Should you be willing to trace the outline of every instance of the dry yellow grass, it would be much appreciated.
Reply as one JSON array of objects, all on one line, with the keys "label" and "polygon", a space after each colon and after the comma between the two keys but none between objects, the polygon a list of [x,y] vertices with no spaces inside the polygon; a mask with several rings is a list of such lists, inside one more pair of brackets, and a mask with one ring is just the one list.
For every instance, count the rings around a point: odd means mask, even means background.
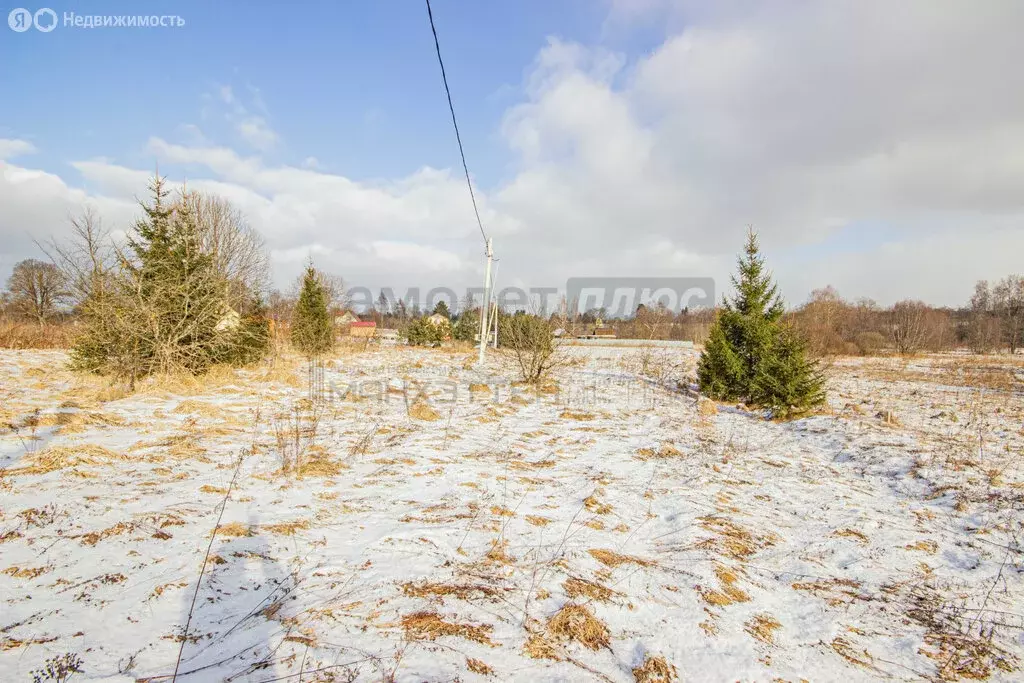
[{"label": "dry yellow grass", "polygon": [[216,534],[223,537],[249,537],[254,535],[253,529],[248,525],[237,522],[230,522],[217,527]]},{"label": "dry yellow grass", "polygon": [[906,545],[904,549],[925,552],[929,554],[935,554],[938,549],[938,545],[935,541],[929,540],[922,540],[914,543]]},{"label": "dry yellow grass", "polygon": [[848,528],[837,530],[830,535],[837,537],[854,538],[860,545],[867,545],[869,541],[868,537],[860,531]]},{"label": "dry yellow grass", "polygon": [[409,583],[402,584],[403,594],[412,597],[432,597],[453,596],[459,599],[466,600],[473,598],[485,597],[489,598],[499,596],[499,591],[495,588],[486,584],[452,584],[429,582]]},{"label": "dry yellow grass", "polygon": [[525,654],[534,659],[547,659],[560,661],[562,658],[557,649],[544,635],[537,633],[532,633],[528,638],[523,649]]},{"label": "dry yellow grass", "polygon": [[570,577],[563,584],[563,588],[568,596],[573,599],[584,597],[603,602],[607,601],[615,594],[612,590],[598,583],[575,577]]},{"label": "dry yellow grass", "polygon": [[677,680],[677,670],[675,666],[669,663],[661,656],[653,656],[647,655],[642,665],[633,669],[632,671],[635,683],[670,683]]},{"label": "dry yellow grass", "polygon": [[0,572],[0,574],[7,575],[19,579],[33,579],[49,571],[49,567],[21,568],[16,566],[12,566]]},{"label": "dry yellow grass", "polygon": [[636,454],[639,459],[645,460],[676,457],[681,455],[680,451],[670,444],[664,443],[656,450],[652,448],[641,448],[637,450]]},{"label": "dry yellow grass", "polygon": [[796,582],[790,585],[793,590],[805,591],[825,600],[831,606],[838,606],[849,603],[857,599],[860,595],[858,590],[861,584],[857,581],[850,579],[834,578],[836,579],[821,579],[810,582]]},{"label": "dry yellow grass", "polygon": [[441,415],[428,404],[424,402],[416,402],[410,407],[408,412],[411,417],[421,420],[428,421],[435,421],[440,419]]},{"label": "dry yellow grass", "polygon": [[570,603],[564,606],[548,620],[547,631],[557,638],[576,642],[593,651],[610,645],[609,632],[606,625],[595,617],[586,607]]},{"label": "dry yellow grass", "polygon": [[100,541],[110,537],[130,532],[136,528],[136,524],[127,522],[119,522],[111,527],[98,532],[92,532],[84,534],[81,537],[83,544],[94,546]]},{"label": "dry yellow grass", "polygon": [[209,461],[205,456],[207,449],[200,445],[195,433],[186,433],[171,436],[158,445],[166,447],[166,453],[170,456],[176,459],[197,459],[201,461]]},{"label": "dry yellow grass", "polygon": [[705,602],[710,605],[720,607],[750,601],[750,596],[736,585],[739,577],[737,573],[724,565],[717,563],[713,566],[715,574],[720,584],[720,589],[715,589],[698,586],[698,591]]},{"label": "dry yellow grass", "polygon": [[717,406],[714,401],[702,397],[698,400],[697,407],[698,415],[705,418],[716,415],[718,412]]},{"label": "dry yellow grass", "polygon": [[15,638],[8,637],[0,640],[0,651],[4,651],[34,645],[49,643],[58,640],[56,636],[52,637],[44,637],[32,638],[24,640]]},{"label": "dry yellow grass", "polygon": [[202,485],[199,490],[203,493],[222,495],[227,494],[227,489],[225,488],[208,485]]},{"label": "dry yellow grass", "polygon": [[594,420],[596,416],[590,413],[583,412],[579,411],[565,410],[559,415],[560,418],[581,421],[589,421]]},{"label": "dry yellow grass", "polygon": [[60,434],[73,434],[82,432],[91,427],[99,427],[120,426],[125,424],[124,420],[116,415],[99,411],[75,410],[71,411],[63,410],[58,412],[41,416],[38,421],[38,426],[57,426]]},{"label": "dry yellow grass", "polygon": [[330,477],[338,475],[345,470],[350,469],[350,466],[340,461],[333,460],[326,454],[318,454],[308,457],[301,460],[297,472],[298,476],[303,477]]},{"label": "dry yellow grass", "polygon": [[621,554],[611,550],[605,549],[589,549],[589,554],[603,564],[610,567],[617,567],[623,564],[633,564],[641,566],[653,566],[654,562],[632,556]]},{"label": "dry yellow grass", "polygon": [[501,541],[495,540],[484,557],[489,561],[493,563],[505,565],[510,565],[515,563],[515,558],[507,554],[507,549],[508,545],[507,541]]},{"label": "dry yellow grass", "polygon": [[273,534],[290,536],[295,534],[299,531],[309,529],[311,525],[309,519],[302,519],[293,521],[274,524],[262,525],[258,528]]},{"label": "dry yellow grass", "polygon": [[439,637],[450,636],[463,638],[493,647],[497,646],[489,638],[492,627],[488,625],[461,624],[444,621],[437,613],[424,611],[408,615],[402,618],[401,622],[406,636],[410,640],[435,640]]},{"label": "dry yellow grass", "polygon": [[774,635],[775,631],[781,628],[781,624],[769,614],[757,614],[745,624],[745,631],[756,639],[763,643],[770,645],[774,643]]},{"label": "dry yellow grass", "polygon": [[300,370],[300,359],[297,357],[283,357],[279,356],[273,359],[271,364],[258,378],[259,381],[282,384],[298,388],[304,386],[305,376]]},{"label": "dry yellow grass", "polygon": [[610,513],[613,509],[611,505],[602,502],[596,497],[598,492],[596,492],[583,500],[586,509],[590,512],[596,514],[605,514]]},{"label": "dry yellow grass", "polygon": [[704,528],[715,533],[717,537],[704,542],[702,545],[716,547],[727,555],[740,560],[747,559],[761,548],[773,545],[776,539],[770,534],[760,537],[756,537],[749,531],[730,519],[720,516],[709,515],[700,518],[701,524]]},{"label": "dry yellow grass", "polygon": [[852,664],[868,668],[873,668],[873,658],[867,650],[859,650],[848,640],[840,636],[833,639],[834,640],[830,643],[832,650],[848,662]]},{"label": "dry yellow grass", "polygon": [[508,468],[512,470],[521,471],[527,471],[537,469],[545,469],[553,467],[557,462],[554,460],[542,460],[530,462],[517,459],[508,462]]},{"label": "dry yellow grass", "polygon": [[179,403],[177,407],[172,412],[176,414],[182,414],[197,415],[202,417],[215,418],[219,418],[223,416],[225,411],[223,406],[216,405],[208,402],[189,399],[185,399]]},{"label": "dry yellow grass", "polygon": [[906,361],[881,360],[866,364],[860,369],[867,377],[888,382],[898,381],[914,383],[942,384],[970,388],[981,388],[1005,392],[1020,391],[1024,384],[1017,377],[1015,371],[1020,369],[1020,360],[1007,356],[996,356],[987,355],[944,360],[937,358],[924,359],[912,365]]},{"label": "dry yellow grass", "polygon": [[524,518],[532,525],[537,526],[544,526],[548,525],[551,521],[550,519],[542,516],[534,515],[528,515]]},{"label": "dry yellow grass", "polygon": [[84,465],[106,465],[128,459],[127,456],[97,445],[88,444],[73,446],[51,446],[37,452],[27,454],[21,459],[27,465],[8,471],[12,474],[43,474],[54,471]]},{"label": "dry yellow grass", "polygon": [[168,589],[185,587],[189,584],[186,582],[171,582],[168,583],[157,585],[151,592],[147,599],[152,599],[157,598],[163,595]]},{"label": "dry yellow grass", "polygon": [[493,669],[484,662],[478,659],[467,657],[466,660],[467,667],[471,672],[483,675],[491,675],[495,673]]}]

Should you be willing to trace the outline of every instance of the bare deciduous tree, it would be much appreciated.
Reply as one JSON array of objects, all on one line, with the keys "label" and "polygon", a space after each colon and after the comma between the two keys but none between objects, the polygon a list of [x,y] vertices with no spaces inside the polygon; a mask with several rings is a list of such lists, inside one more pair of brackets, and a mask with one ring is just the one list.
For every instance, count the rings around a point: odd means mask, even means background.
[{"label": "bare deciduous tree", "polygon": [[67,290],[63,273],[55,264],[34,259],[27,259],[16,264],[7,283],[7,290],[9,294],[10,307],[16,314],[35,321],[41,326],[56,313],[58,309],[67,298]]},{"label": "bare deciduous tree", "polygon": [[922,301],[904,300],[893,305],[890,313],[889,330],[890,337],[897,352],[901,354],[910,354],[915,352],[923,346],[927,335],[925,320],[928,307]]},{"label": "bare deciduous tree", "polygon": [[1012,355],[1019,348],[1024,340],[1024,277],[1016,275],[1011,275],[1000,281],[992,290],[993,307],[1000,320],[1003,340]]},{"label": "bare deciduous tree", "polygon": [[176,202],[185,205],[195,217],[200,242],[199,247],[202,252],[212,256],[215,269],[229,285],[228,299],[231,306],[237,309],[246,305],[245,299],[253,292],[265,291],[268,280],[269,266],[263,240],[249,225],[244,215],[227,200],[218,196],[188,190]]},{"label": "bare deciduous tree", "polygon": [[848,305],[840,296],[836,289],[829,285],[824,288],[812,290],[809,301],[801,308],[796,320],[797,326],[809,343],[810,351],[817,356],[846,352],[845,330]]},{"label": "bare deciduous tree", "polygon": [[110,239],[109,233],[103,226],[100,218],[93,207],[87,205],[79,215],[69,217],[72,232],[70,238],[59,241],[54,239],[45,245],[39,245],[62,272],[69,299],[74,307],[79,308],[94,291],[103,287],[103,282],[114,261],[114,246]]},{"label": "bare deciduous tree", "polygon": [[975,286],[975,291],[970,300],[970,317],[967,335],[967,340],[973,351],[980,353],[986,353],[999,346],[999,320],[994,311],[992,294],[987,280],[979,280]]}]

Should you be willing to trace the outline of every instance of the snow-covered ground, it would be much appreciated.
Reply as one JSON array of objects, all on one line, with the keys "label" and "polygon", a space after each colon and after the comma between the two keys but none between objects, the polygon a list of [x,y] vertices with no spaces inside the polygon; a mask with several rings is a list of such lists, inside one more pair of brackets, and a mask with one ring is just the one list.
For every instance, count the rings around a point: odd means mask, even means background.
[{"label": "snow-covered ground", "polygon": [[1024,653],[1024,561],[1021,542],[1024,495],[1024,366],[1003,359],[947,356],[910,361],[846,359],[833,366],[829,412],[793,422],[773,422],[734,406],[713,406],[666,379],[692,377],[696,352],[612,348],[572,349],[580,361],[538,392],[513,386],[496,363],[489,374],[472,369],[473,354],[393,348],[337,356],[326,367],[327,401],[314,408],[305,400],[305,366],[295,363],[271,370],[220,371],[196,384],[164,382],[127,395],[64,370],[65,355],[51,352],[0,352],[0,653],[0,681],[26,681],[46,660],[71,652],[83,662],[73,680],[169,680],[177,667],[180,681],[573,680],[828,681],[984,678],[1019,681]]}]

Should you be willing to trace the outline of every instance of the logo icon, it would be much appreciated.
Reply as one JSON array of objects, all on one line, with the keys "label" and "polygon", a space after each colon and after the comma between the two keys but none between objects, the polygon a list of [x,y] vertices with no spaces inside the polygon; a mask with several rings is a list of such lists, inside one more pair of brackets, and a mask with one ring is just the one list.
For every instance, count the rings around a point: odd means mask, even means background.
[{"label": "logo icon", "polygon": [[[10,28],[16,32],[23,32],[28,30],[32,25],[33,19],[32,14],[29,10],[22,8],[15,8],[9,13],[8,22]],[[56,22],[56,17],[54,14],[54,25]]]},{"label": "logo icon", "polygon": [[[57,16],[53,9],[47,8],[42,8],[35,13],[34,18],[35,27],[39,32],[47,33],[53,30],[57,25]],[[48,16],[49,20],[45,20]]]}]

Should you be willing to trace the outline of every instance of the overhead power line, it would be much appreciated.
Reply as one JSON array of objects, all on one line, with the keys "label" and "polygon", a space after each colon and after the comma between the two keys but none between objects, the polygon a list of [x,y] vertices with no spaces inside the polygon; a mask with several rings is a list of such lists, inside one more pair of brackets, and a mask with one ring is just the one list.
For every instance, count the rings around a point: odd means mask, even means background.
[{"label": "overhead power line", "polygon": [[486,244],[488,239],[483,227],[476,201],[465,156],[455,112],[443,62],[437,34],[431,9],[430,0],[426,0],[426,4],[439,64],[457,141],[474,212],[478,226]]}]

